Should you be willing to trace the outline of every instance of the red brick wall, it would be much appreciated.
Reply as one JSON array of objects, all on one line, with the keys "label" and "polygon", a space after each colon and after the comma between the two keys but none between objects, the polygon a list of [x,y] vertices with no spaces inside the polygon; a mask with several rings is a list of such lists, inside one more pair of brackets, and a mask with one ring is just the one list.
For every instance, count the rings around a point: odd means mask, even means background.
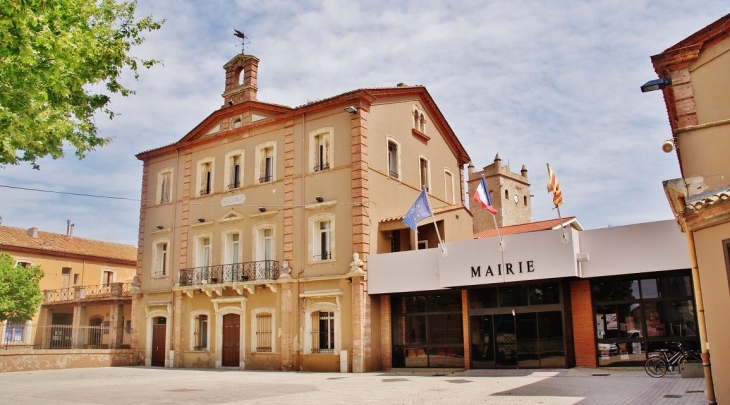
[{"label": "red brick wall", "polygon": [[468,292],[465,288],[461,291],[462,305],[462,318],[464,350],[464,369],[470,369],[470,340],[469,333],[468,296]]},{"label": "red brick wall", "polygon": [[573,327],[575,358],[577,367],[597,367],[597,343],[594,330],[595,326],[594,315],[592,305],[590,285],[589,279],[570,282],[570,287]]},{"label": "red brick wall", "polygon": [[391,304],[390,295],[382,295],[380,298],[380,321],[381,325],[380,329],[381,341],[380,348],[381,346],[381,362],[383,370],[390,370],[392,367],[392,342],[391,319]]}]

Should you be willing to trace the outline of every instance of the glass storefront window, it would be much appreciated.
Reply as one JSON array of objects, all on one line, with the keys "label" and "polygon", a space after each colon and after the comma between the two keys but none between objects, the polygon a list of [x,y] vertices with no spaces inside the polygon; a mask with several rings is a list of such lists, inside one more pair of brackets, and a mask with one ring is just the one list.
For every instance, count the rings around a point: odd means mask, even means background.
[{"label": "glass storefront window", "polygon": [[499,307],[507,307],[524,306],[528,305],[528,300],[527,285],[514,285],[516,286],[501,287],[498,289],[499,293]]},{"label": "glass storefront window", "polygon": [[593,299],[596,301],[615,301],[636,299],[640,298],[639,284],[638,280],[613,280],[609,281],[594,282],[593,286]]},{"label": "glass storefront window", "polygon": [[647,354],[662,348],[666,348],[667,342],[679,342],[688,347],[698,346],[695,321],[696,317],[692,299],[692,289],[691,278],[688,271],[677,271],[640,279],[592,280],[595,316],[599,366],[638,365],[646,359]]},{"label": "glass storefront window", "polygon": [[461,307],[461,296],[452,293],[448,294],[440,294],[429,296],[427,298],[428,308],[428,312],[441,312],[460,311]]},{"label": "glass storefront window", "polygon": [[632,339],[637,339],[643,336],[642,330],[643,316],[641,305],[637,302],[627,303],[608,305],[596,305],[596,331],[599,339],[617,339],[621,338]]},{"label": "glass storefront window", "polygon": [[428,294],[397,296],[391,296],[391,309],[393,345],[393,367],[464,367],[463,327],[460,291],[444,291]]},{"label": "glass storefront window", "polygon": [[529,301],[530,305],[559,304],[560,300],[558,283],[537,283],[528,285],[529,297]]},{"label": "glass storefront window", "polygon": [[469,301],[471,309],[492,308],[498,308],[498,297],[497,288],[484,288],[486,289],[472,290],[469,291]]}]

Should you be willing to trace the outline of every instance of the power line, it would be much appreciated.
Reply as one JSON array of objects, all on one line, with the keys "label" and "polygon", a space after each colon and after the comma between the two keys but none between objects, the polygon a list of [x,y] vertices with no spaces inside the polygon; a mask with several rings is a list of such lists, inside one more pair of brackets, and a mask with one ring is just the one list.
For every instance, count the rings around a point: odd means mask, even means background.
[{"label": "power line", "polygon": [[140,199],[136,199],[121,197],[106,196],[89,194],[68,192],[57,191],[51,190],[47,190],[31,188],[14,186],[4,185],[0,185],[0,187],[14,189],[39,192],[55,194],[69,195],[87,197],[100,198],[118,200],[122,200],[139,202],[143,200]]},{"label": "power line", "polygon": [[[78,196],[83,197],[100,198],[114,200],[120,200],[137,202],[141,202],[144,200],[123,197],[119,197],[98,195],[81,193],[68,192],[49,190],[39,189],[24,187],[4,185],[0,184],[0,188],[5,188],[54,194]],[[235,204],[235,206],[244,207],[256,207],[277,208],[300,208],[306,206],[306,204],[290,205],[264,204]],[[193,202],[189,202],[189,205],[208,206],[220,206],[220,204],[212,204]],[[357,206],[361,203],[339,203],[336,205],[352,205]],[[146,202],[152,203],[156,202],[153,200],[146,200]],[[375,204],[372,201],[370,203]]]}]

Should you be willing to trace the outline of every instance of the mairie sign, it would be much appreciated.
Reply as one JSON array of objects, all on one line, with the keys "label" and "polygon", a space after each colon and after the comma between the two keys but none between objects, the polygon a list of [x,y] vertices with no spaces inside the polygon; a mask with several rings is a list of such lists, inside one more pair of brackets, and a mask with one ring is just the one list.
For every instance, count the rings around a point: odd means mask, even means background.
[{"label": "mairie sign", "polygon": [[225,207],[225,206],[229,206],[244,203],[246,198],[244,194],[240,194],[236,195],[227,197],[221,199],[221,205]]}]

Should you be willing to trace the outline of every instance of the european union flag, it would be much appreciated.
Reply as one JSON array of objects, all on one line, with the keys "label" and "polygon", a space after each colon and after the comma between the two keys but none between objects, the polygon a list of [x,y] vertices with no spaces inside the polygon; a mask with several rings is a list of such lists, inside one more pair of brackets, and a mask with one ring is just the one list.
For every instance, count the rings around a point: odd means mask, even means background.
[{"label": "european union flag", "polygon": [[417,223],[423,219],[427,217],[432,215],[427,198],[427,195],[425,189],[423,189],[416,200],[408,211],[405,215],[402,222],[406,225],[412,229],[417,232]]}]

